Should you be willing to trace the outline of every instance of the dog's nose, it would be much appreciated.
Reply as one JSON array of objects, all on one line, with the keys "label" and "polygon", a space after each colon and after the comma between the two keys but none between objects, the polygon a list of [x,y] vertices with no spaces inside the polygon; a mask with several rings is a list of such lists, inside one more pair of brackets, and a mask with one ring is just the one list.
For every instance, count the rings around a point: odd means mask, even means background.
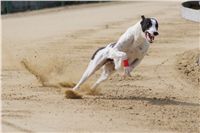
[{"label": "dog's nose", "polygon": [[152,33],[155,35],[153,36],[156,36],[160,34],[157,32]]}]

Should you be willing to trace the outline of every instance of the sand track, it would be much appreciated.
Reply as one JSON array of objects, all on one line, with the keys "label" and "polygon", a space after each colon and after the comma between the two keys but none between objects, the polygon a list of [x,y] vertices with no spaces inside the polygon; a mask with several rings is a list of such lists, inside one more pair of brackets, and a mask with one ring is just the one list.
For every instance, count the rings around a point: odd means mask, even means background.
[{"label": "sand track", "polygon": [[[160,2],[152,3],[139,2],[131,3],[113,4],[99,6],[81,7],[81,8],[46,11],[44,14],[39,12],[34,14],[25,13],[25,17],[21,14],[17,14],[18,18],[13,15],[9,17],[3,17],[3,41],[3,64],[2,79],[3,83],[2,98],[2,103],[3,131],[6,132],[67,132],[71,131],[76,132],[138,132],[199,132],[200,115],[199,108],[200,107],[199,86],[192,82],[188,82],[177,69],[177,61],[179,62],[179,55],[189,50],[198,49],[199,41],[199,24],[185,20],[180,17],[180,3],[172,2]],[[65,88],[56,87],[42,84],[44,82],[55,85],[68,82],[77,82],[85,69],[90,58],[94,51],[98,48],[116,40],[129,26],[137,22],[140,14],[145,14],[156,17],[160,24],[160,34],[142,62],[134,71],[131,78],[122,79],[120,71],[116,73],[107,81],[100,86],[101,90],[101,95],[95,96],[85,95],[83,99],[76,100],[64,98]],[[90,85],[100,76],[100,70],[85,84]],[[28,63],[27,70],[20,62],[26,60],[25,67]],[[34,76],[43,77],[42,83]]]}]

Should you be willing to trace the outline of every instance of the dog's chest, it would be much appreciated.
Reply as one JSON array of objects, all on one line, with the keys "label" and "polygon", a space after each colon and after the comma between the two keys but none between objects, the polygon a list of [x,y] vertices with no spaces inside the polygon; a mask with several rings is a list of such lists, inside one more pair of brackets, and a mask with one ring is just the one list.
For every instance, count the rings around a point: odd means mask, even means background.
[{"label": "dog's chest", "polygon": [[127,53],[128,57],[131,58],[139,58],[137,59],[143,58],[147,51],[149,47],[149,44],[145,43],[141,43],[140,45],[135,45],[137,46],[133,45],[131,46]]}]

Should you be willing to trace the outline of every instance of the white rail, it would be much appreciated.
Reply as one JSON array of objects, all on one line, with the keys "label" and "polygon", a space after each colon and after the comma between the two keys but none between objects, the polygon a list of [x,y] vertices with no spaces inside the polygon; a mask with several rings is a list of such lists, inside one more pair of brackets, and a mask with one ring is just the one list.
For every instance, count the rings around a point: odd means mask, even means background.
[{"label": "white rail", "polygon": [[[200,10],[196,9],[194,9],[187,7],[183,6],[183,5],[182,3],[181,14],[183,18],[197,22],[200,22]],[[200,5],[200,0],[199,2],[199,7]],[[189,2],[191,1],[186,1]]]}]

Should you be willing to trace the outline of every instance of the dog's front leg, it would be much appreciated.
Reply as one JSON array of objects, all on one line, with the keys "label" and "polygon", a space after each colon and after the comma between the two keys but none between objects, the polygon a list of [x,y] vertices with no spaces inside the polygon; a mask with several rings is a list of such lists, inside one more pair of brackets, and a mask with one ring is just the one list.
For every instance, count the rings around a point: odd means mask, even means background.
[{"label": "dog's front leg", "polygon": [[118,50],[116,49],[110,49],[109,58],[113,59],[114,61],[115,66],[115,70],[117,70],[121,67],[122,63],[123,60],[124,73],[124,76],[131,76],[130,74],[130,70],[131,70],[129,65],[128,58],[126,53]]},{"label": "dog's front leg", "polygon": [[135,60],[131,63],[129,64],[127,68],[125,66],[124,71],[124,72],[123,76],[126,77],[126,76],[131,77],[131,73],[136,66],[142,61],[137,59]]},{"label": "dog's front leg", "polygon": [[130,65],[130,72],[133,71],[134,68],[138,65],[139,65],[142,59],[135,59]]}]

